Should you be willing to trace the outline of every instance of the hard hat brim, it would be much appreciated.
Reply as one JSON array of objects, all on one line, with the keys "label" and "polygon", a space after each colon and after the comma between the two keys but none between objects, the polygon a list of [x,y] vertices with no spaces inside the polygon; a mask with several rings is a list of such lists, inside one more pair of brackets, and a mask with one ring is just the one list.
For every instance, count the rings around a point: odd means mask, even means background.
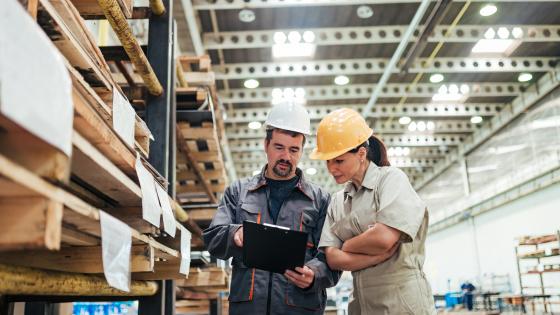
[{"label": "hard hat brim", "polygon": [[330,160],[335,158],[348,152],[354,148],[352,146],[352,148],[340,150],[332,152],[325,153],[321,152],[318,152],[317,148],[316,148],[310,153],[309,158],[315,160]]}]

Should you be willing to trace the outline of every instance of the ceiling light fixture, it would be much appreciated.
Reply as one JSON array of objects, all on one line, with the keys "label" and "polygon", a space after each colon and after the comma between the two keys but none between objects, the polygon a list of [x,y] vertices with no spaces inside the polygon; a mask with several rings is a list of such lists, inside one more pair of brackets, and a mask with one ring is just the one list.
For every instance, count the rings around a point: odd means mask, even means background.
[{"label": "ceiling light fixture", "polygon": [[299,32],[295,31],[291,31],[290,33],[289,31],[288,38],[289,42],[295,44],[300,42],[301,40],[301,36]]},{"label": "ceiling light fixture", "polygon": [[244,84],[245,88],[252,89],[259,87],[259,81],[258,81],[254,79],[249,79],[244,82]]},{"label": "ceiling light fixture", "polygon": [[310,31],[305,31],[303,34],[303,40],[308,43],[310,43],[314,42],[315,38],[315,36],[314,32]]},{"label": "ceiling light fixture", "polygon": [[426,126],[427,130],[431,131],[435,130],[435,123],[432,121],[428,121],[426,124]]},{"label": "ceiling light fixture", "polygon": [[484,6],[479,10],[480,15],[485,16],[485,17],[490,16],[496,13],[497,11],[497,7],[494,5],[492,4],[488,4]]},{"label": "ceiling light fixture", "polygon": [[408,126],[408,130],[412,132],[416,131],[417,130],[417,126],[415,122],[411,122]]},{"label": "ceiling light fixture", "polygon": [[518,77],[518,81],[521,82],[528,82],[528,81],[532,80],[533,77],[532,74],[528,73],[521,73]]},{"label": "ceiling light fixture", "polygon": [[405,125],[409,124],[411,122],[411,118],[407,116],[404,116],[400,118],[399,121],[400,124]]},{"label": "ceiling light fixture", "polygon": [[344,85],[348,84],[350,80],[349,79],[347,76],[343,75],[340,75],[335,77],[334,82],[337,85]]},{"label": "ceiling light fixture", "polygon": [[256,130],[260,129],[262,125],[261,122],[255,121],[253,121],[249,123],[248,126],[251,129]]},{"label": "ceiling light fixture", "polygon": [[443,81],[444,80],[444,76],[442,74],[438,73],[431,75],[429,80],[433,83],[439,83]]},{"label": "ceiling light fixture", "polygon": [[500,27],[497,32],[499,38],[503,39],[507,39],[510,35],[510,33],[508,29],[504,27]]},{"label": "ceiling light fixture", "polygon": [[373,16],[374,12],[372,8],[366,5],[362,5],[357,8],[356,14],[357,14],[359,18],[365,19],[369,18]]},{"label": "ceiling light fixture", "polygon": [[287,39],[286,35],[282,32],[275,32],[273,36],[273,41],[274,39],[275,44],[283,44],[285,43]]},{"label": "ceiling light fixture", "polygon": [[483,120],[484,119],[480,116],[473,116],[472,118],[471,116],[470,122],[473,124],[478,124],[482,122]]},{"label": "ceiling light fixture", "polygon": [[241,10],[238,15],[239,20],[245,23],[249,23],[254,21],[256,18],[255,14],[252,10],[246,9],[242,10]]},{"label": "ceiling light fixture", "polygon": [[311,176],[316,174],[317,173],[317,169],[312,167],[306,169],[306,174],[311,175]]}]

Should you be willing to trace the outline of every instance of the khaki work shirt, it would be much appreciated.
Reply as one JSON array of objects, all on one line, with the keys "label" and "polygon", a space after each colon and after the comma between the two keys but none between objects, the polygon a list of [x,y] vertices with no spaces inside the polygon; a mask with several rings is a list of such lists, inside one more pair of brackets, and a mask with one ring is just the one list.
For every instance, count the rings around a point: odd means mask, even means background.
[{"label": "khaki work shirt", "polygon": [[428,212],[424,203],[414,190],[404,172],[394,167],[379,167],[370,161],[361,187],[357,190],[351,182],[347,183],[344,189],[333,196],[327,214],[320,241],[319,247],[332,247],[341,248],[345,241],[364,232],[376,223],[382,223],[401,232],[401,245],[397,252],[388,260],[375,266],[353,272],[354,284],[353,298],[349,306],[349,314],[435,314],[435,310],[431,290],[422,270],[424,259],[424,246],[428,224]]}]

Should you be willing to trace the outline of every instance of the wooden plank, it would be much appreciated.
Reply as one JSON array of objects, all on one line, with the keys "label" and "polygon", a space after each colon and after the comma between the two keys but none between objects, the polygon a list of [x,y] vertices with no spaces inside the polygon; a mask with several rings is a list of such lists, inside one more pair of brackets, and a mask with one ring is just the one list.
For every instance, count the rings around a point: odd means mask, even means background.
[{"label": "wooden plank", "polygon": [[172,261],[156,261],[153,272],[144,272],[131,275],[133,279],[138,280],[178,280],[185,279],[186,275],[179,273],[180,265],[180,259],[176,259]]},{"label": "wooden plank", "polygon": [[[195,193],[206,192],[206,189],[203,184],[190,184],[186,185],[176,185],[176,192],[179,196],[179,194],[188,193]],[[220,193],[224,191],[226,187],[225,183],[220,183],[216,184],[208,184],[212,192],[217,193],[215,192]]]},{"label": "wooden plank", "polygon": [[0,251],[39,248],[56,249],[60,248],[61,236],[62,204],[40,196],[32,197],[14,198],[4,197],[0,197]]},{"label": "wooden plank", "polygon": [[200,85],[207,86],[215,84],[215,76],[214,72],[185,72],[184,74],[184,78],[188,85]]},{"label": "wooden plank", "polygon": [[190,217],[195,221],[211,221],[215,215],[216,213],[216,209],[192,209],[188,211]]},{"label": "wooden plank", "polygon": [[[192,152],[191,150],[191,155],[193,158],[195,162],[219,162],[223,161],[221,156],[218,152],[212,151]],[[177,154],[177,163],[180,164],[187,164],[187,161],[184,155],[180,154]]]},{"label": "wooden plank", "polygon": [[221,288],[225,287],[227,290],[228,282],[228,275],[223,269],[214,267],[206,269],[195,268],[191,268],[188,279],[177,280],[175,284],[179,287],[187,287],[191,288],[208,287],[216,287]]},{"label": "wooden plank", "polygon": [[101,242],[100,238],[75,230],[70,227],[66,226],[63,223],[61,235],[61,241],[63,245],[80,246],[100,246]]},{"label": "wooden plank", "polygon": [[0,145],[0,153],[42,177],[61,182],[68,182],[70,174],[70,160],[66,155],[13,122],[4,116],[0,114]]},{"label": "wooden plank", "polygon": [[[74,4],[82,16],[86,17],[93,17],[104,16],[104,13],[102,9],[98,4],[97,0],[71,0]],[[117,0],[118,4],[126,18],[129,19],[132,17],[133,7],[133,0]]]},{"label": "wooden plank", "polygon": [[[201,172],[205,179],[210,180],[219,180],[224,178],[224,176],[223,171],[219,170],[205,170]],[[197,178],[195,174],[191,171],[181,170],[182,171],[178,171],[176,177],[177,181],[196,180]]]},{"label": "wooden plank", "polygon": [[[102,248],[98,246],[96,247],[66,247],[62,248],[58,251],[40,250],[30,251],[17,251],[5,252],[0,255],[0,262],[14,265],[60,271],[82,273],[103,273]],[[149,244],[131,246],[131,262],[130,267],[131,272],[143,272],[152,271],[154,266],[154,250]]]},{"label": "wooden plank", "polygon": [[214,128],[212,127],[201,128],[191,127],[186,127],[180,126],[181,134],[182,134],[184,139],[213,139],[214,137]]},{"label": "wooden plank", "polygon": [[74,132],[72,140],[74,151],[72,157],[72,173],[93,187],[98,191],[111,198],[121,206],[137,206],[141,205],[142,194],[140,187],[84,138],[79,133]]}]

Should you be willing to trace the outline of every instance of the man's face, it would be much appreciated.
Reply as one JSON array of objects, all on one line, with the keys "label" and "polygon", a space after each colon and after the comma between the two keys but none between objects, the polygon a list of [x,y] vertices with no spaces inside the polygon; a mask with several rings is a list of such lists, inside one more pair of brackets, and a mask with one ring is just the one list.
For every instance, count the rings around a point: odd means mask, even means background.
[{"label": "man's face", "polygon": [[266,152],[269,167],[267,171],[267,176],[273,179],[289,179],[295,175],[295,171],[303,152],[303,143],[304,137],[301,133],[294,137],[274,129],[271,140],[265,140],[265,154]]}]

